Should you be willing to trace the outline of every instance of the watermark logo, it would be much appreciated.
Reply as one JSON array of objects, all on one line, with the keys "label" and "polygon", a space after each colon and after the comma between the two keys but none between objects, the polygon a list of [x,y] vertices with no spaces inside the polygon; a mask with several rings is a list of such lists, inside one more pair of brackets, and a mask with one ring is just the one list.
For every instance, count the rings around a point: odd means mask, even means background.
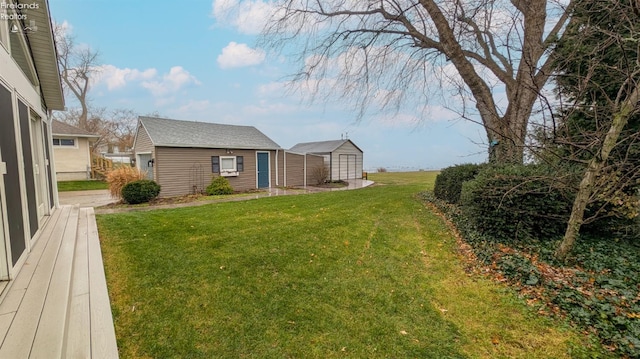
[{"label": "watermark logo", "polygon": [[0,2],[0,10],[36,10],[40,8],[38,3],[15,3],[9,2],[9,3],[4,0]]},{"label": "watermark logo", "polygon": [[8,2],[5,0],[0,0],[0,21],[13,21],[10,27],[10,31],[13,33],[17,33],[21,31],[28,32],[34,32],[38,29],[35,20],[29,19],[29,12],[39,10],[41,5],[35,2],[31,3],[18,3]]}]

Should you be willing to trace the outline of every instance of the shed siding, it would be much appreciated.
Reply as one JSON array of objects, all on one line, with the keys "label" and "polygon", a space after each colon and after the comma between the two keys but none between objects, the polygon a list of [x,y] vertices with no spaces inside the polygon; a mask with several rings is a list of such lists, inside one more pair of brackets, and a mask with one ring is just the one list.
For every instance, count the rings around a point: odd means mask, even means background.
[{"label": "shed siding", "polygon": [[134,149],[135,153],[152,153],[154,149],[153,144],[147,132],[141,124],[138,125],[136,141]]},{"label": "shed siding", "polygon": [[305,156],[306,158],[306,172],[307,178],[306,185],[312,186],[317,184],[317,176],[315,172],[317,168],[324,166],[324,156],[308,154],[306,155],[288,152],[286,154],[286,186],[293,187],[301,187],[305,185]]},{"label": "shed siding", "polygon": [[314,169],[320,167],[325,166],[325,160],[324,156],[318,155],[307,154],[307,185],[313,185],[317,184],[317,175],[314,174]]},{"label": "shed siding", "polygon": [[[345,180],[358,178],[362,178],[363,164],[363,153],[348,140],[331,154],[331,180]],[[355,158],[346,156],[344,155],[355,155]]]},{"label": "shed siding", "polygon": [[146,177],[157,181],[157,173],[155,165],[153,168],[145,166],[140,162],[139,154],[151,154],[151,159],[155,158],[155,148],[150,137],[147,132],[144,128],[140,122],[138,125],[137,133],[134,145],[134,157],[136,160],[136,167],[142,171],[147,170],[152,170],[151,176]]},{"label": "shed siding", "polygon": [[278,180],[275,184],[280,187],[285,185],[285,155],[286,151],[282,150],[280,150],[277,155],[278,159],[277,166],[278,164]]},{"label": "shed siding", "polygon": [[[211,156],[244,156],[244,171],[239,173],[238,177],[227,177],[232,187],[237,191],[244,191],[256,188],[256,150],[232,150],[233,154],[227,154],[226,149],[179,148],[167,147],[156,147],[155,164],[156,180],[161,186],[161,197],[179,196],[193,193],[194,185],[198,188],[206,188],[217,174],[212,173]],[[271,175],[274,176],[275,151],[269,151],[271,155]]]},{"label": "shed siding", "polygon": [[292,153],[286,153],[286,164],[287,168],[286,177],[286,181],[285,185],[290,187],[297,186],[304,186],[304,155]]}]

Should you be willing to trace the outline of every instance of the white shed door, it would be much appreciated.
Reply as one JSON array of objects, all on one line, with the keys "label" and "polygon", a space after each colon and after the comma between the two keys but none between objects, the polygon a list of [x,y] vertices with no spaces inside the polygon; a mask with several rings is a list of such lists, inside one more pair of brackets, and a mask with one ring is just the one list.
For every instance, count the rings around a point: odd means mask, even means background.
[{"label": "white shed door", "polygon": [[339,176],[340,180],[356,179],[356,154],[339,154],[339,169],[340,167]]}]

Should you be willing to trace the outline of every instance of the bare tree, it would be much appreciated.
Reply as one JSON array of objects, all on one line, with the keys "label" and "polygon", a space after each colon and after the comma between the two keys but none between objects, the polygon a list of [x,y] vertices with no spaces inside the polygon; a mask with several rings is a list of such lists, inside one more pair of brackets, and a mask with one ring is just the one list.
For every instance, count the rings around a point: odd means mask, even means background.
[{"label": "bare tree", "polygon": [[[582,225],[601,214],[604,205],[595,210],[595,214],[585,220],[585,213],[589,205],[599,201],[606,204],[612,202],[630,217],[638,215],[637,193],[625,194],[623,190],[635,192],[639,183],[637,149],[640,103],[640,28],[637,15],[640,10],[632,0],[576,0],[575,21],[567,31],[567,36],[556,51],[563,56],[557,60],[560,71],[558,80],[560,93],[569,95],[571,109],[566,114],[565,119],[577,114],[578,119],[571,122],[577,135],[569,136],[563,146],[572,148],[571,153],[577,154],[569,159],[584,164],[584,171],[579,184],[563,240],[556,251],[556,257],[564,259],[575,244]],[[625,131],[630,119],[634,120],[634,128]]]},{"label": "bare tree", "polygon": [[120,152],[129,151],[132,147],[136,130],[138,116],[136,112],[130,109],[115,109],[110,112],[105,122],[108,124],[108,131],[110,135],[110,141],[111,145],[117,147]]},{"label": "bare tree", "polygon": [[135,135],[137,122],[137,113],[130,109],[122,109],[109,110],[105,108],[96,108],[91,106],[87,106],[87,113],[84,128],[80,125],[81,114],[83,110],[80,108],[72,108],[62,112],[57,110],[54,114],[54,118],[58,120],[83,129],[93,134],[101,136],[92,143],[91,151],[95,153],[102,151],[112,153],[116,146],[120,152],[129,151],[133,145],[133,140]]},{"label": "bare tree", "polygon": [[[78,107],[74,108],[70,108],[64,111],[55,111],[53,115],[55,119],[66,123],[76,127],[81,128],[90,133],[96,135],[101,136],[91,143],[91,151],[94,152],[99,148],[108,143],[111,137],[108,130],[105,126],[103,119],[106,112],[106,108],[94,108],[91,106],[86,106],[86,108],[82,108]],[[84,118],[84,125],[81,124],[81,119]]]},{"label": "bare tree", "polygon": [[82,129],[89,130],[88,126],[89,104],[88,94],[91,84],[91,76],[98,71],[99,57],[98,52],[91,49],[90,47],[77,45],[66,27],[57,23],[53,25],[61,77],[64,85],[64,89],[72,93],[80,104],[80,109],[77,126]]},{"label": "bare tree", "polygon": [[328,83],[332,93],[353,99],[361,112],[374,103],[380,103],[382,108],[398,108],[409,99],[424,103],[438,85],[434,80],[454,85],[462,104],[461,116],[470,119],[468,101],[473,102],[486,132],[492,161],[507,163],[522,163],[528,124],[536,101],[551,72],[552,44],[559,37],[570,20],[569,10],[572,1],[478,0],[467,1],[403,0],[282,0],[265,30],[262,45],[278,51],[297,51],[299,68],[292,80],[302,86],[311,86],[315,96],[319,95],[318,81]]}]

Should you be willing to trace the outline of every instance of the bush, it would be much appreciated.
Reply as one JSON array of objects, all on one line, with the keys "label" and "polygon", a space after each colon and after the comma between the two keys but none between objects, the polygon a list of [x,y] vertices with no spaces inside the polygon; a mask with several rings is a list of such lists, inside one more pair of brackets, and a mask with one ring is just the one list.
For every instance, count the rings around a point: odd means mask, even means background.
[{"label": "bush", "polygon": [[218,176],[213,179],[211,183],[206,189],[206,193],[209,195],[223,195],[232,194],[234,191],[227,178],[222,176]]},{"label": "bush", "polygon": [[161,187],[155,181],[147,180],[138,180],[126,184],[122,189],[122,198],[126,203],[131,204],[145,203],[155,198],[159,195]]},{"label": "bush", "polygon": [[474,179],[463,184],[460,200],[463,211],[479,232],[503,242],[522,239],[556,239],[564,233],[571,209],[574,195],[571,190],[571,186],[566,185],[557,174],[545,167],[536,165],[513,165],[500,167],[486,167]]},{"label": "bush", "polygon": [[126,184],[134,181],[146,179],[146,173],[140,172],[138,168],[128,166],[124,166],[115,169],[109,172],[106,177],[106,181],[108,185],[111,197],[116,198],[122,198],[122,190]]},{"label": "bush", "polygon": [[324,165],[320,165],[311,169],[311,177],[314,181],[316,185],[321,185],[325,183],[329,180],[330,175],[330,171],[328,166]]},{"label": "bush", "polygon": [[443,169],[438,175],[435,180],[434,193],[435,197],[453,204],[458,203],[459,201],[463,183],[472,179],[476,176],[481,169],[483,165],[473,164],[462,164]]}]

